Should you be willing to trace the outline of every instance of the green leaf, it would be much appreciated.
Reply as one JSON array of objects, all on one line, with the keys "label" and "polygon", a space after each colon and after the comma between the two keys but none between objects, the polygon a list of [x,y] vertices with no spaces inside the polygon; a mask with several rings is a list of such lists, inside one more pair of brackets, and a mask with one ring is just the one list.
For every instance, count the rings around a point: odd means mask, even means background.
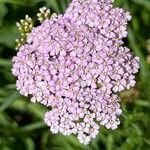
[{"label": "green leaf", "polygon": [[147,143],[150,147],[150,140],[145,138],[144,139],[145,143]]},{"label": "green leaf", "polygon": [[3,19],[5,15],[6,15],[8,11],[6,6],[4,5],[6,4],[1,4],[0,7],[0,25],[1,27],[3,23]]},{"label": "green leaf", "polygon": [[132,49],[136,54],[136,55],[140,57],[141,71],[140,70],[141,75],[141,79],[147,79],[147,78],[149,75],[149,70],[148,72],[149,68],[147,64],[144,56],[137,43],[136,44],[135,34],[129,27],[128,31],[128,35],[129,43]]},{"label": "green leaf", "polygon": [[107,138],[107,142],[106,147],[107,145],[107,150],[113,150],[113,143],[114,141],[112,135],[109,135]]},{"label": "green leaf", "polygon": [[69,4],[70,4],[71,0],[63,0],[66,2],[64,2],[66,6],[67,8]]},{"label": "green leaf", "polygon": [[135,104],[141,107],[150,108],[150,102],[147,100],[137,100],[136,99]]},{"label": "green leaf", "polygon": [[17,30],[16,25],[7,25],[1,29],[0,30],[0,44],[3,44],[11,48],[14,48],[15,46],[15,42],[16,44],[15,39],[19,38],[18,37],[18,33],[19,34]]},{"label": "green leaf", "polygon": [[16,89],[16,84],[9,84],[4,87],[7,89]]},{"label": "green leaf", "polygon": [[27,150],[34,150],[35,148],[35,143],[34,142],[31,138],[27,138],[25,141],[26,147]]},{"label": "green leaf", "polygon": [[59,4],[60,2],[61,12],[63,12],[64,13],[66,9],[67,5],[67,1],[65,0],[60,0]]},{"label": "green leaf", "polygon": [[0,3],[7,3],[20,5],[31,6],[32,6],[41,1],[43,0],[0,0]]},{"label": "green leaf", "polygon": [[20,128],[21,131],[26,132],[32,131],[35,130],[42,128],[46,126],[44,122],[45,121],[42,121],[33,123],[30,124]]},{"label": "green leaf", "polygon": [[49,1],[45,0],[45,2],[46,2],[48,7],[52,8],[55,12],[59,13],[63,10],[61,10],[61,6],[60,5],[62,0],[47,0]]},{"label": "green leaf", "polygon": [[47,109],[41,106],[40,104],[36,104],[32,103],[33,104],[29,103],[27,107],[27,110],[33,114],[40,119],[43,119],[44,115],[47,110]]},{"label": "green leaf", "polygon": [[0,113],[0,125],[6,126],[9,125],[10,121],[9,119],[8,121],[6,114],[2,113]]},{"label": "green leaf", "polygon": [[7,95],[7,91],[5,89],[1,88],[0,89],[0,103],[1,101],[2,103],[3,99],[1,96],[6,96]]},{"label": "green leaf", "polygon": [[135,3],[141,5],[150,10],[150,1],[148,0],[131,0]]},{"label": "green leaf", "polygon": [[11,66],[11,61],[6,59],[1,59],[0,57],[0,66],[4,66],[2,67],[8,66],[6,67]]},{"label": "green leaf", "polygon": [[7,96],[4,100],[3,98],[3,103],[0,107],[0,112],[5,110],[6,109],[15,101],[20,97],[20,94],[16,91],[10,94],[8,94],[8,98]]},{"label": "green leaf", "polygon": [[69,136],[65,136],[61,134],[56,134],[58,135],[51,135],[47,141],[48,145],[47,145],[50,150],[60,150],[58,149],[63,150],[92,150],[89,145],[84,145],[80,143],[79,142],[76,137],[72,136],[74,135]]}]

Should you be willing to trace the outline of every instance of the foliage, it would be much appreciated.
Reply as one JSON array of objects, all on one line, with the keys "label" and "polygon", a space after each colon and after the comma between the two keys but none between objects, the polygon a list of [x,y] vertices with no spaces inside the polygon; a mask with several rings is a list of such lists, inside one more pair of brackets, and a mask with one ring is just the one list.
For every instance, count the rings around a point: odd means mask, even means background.
[{"label": "foliage", "polygon": [[74,136],[64,136],[60,134],[53,135],[45,125],[43,120],[44,112],[46,112],[45,108],[38,104],[32,104],[28,99],[21,96],[19,94],[16,90],[15,83],[15,79],[11,73],[11,59],[16,54],[15,45],[15,39],[20,37],[15,24],[27,14],[35,20],[36,13],[40,7],[46,6],[50,8],[52,12],[60,13],[64,12],[69,3],[69,0],[0,0],[0,150],[32,150],[36,149],[47,150],[98,150],[102,149],[111,150],[150,150],[150,127],[149,129],[150,120],[150,64],[147,63],[146,59],[148,55],[148,51],[146,49],[146,42],[150,37],[150,0],[116,0],[115,5],[126,9],[130,11],[133,17],[128,29],[129,32],[128,39],[125,39],[125,44],[133,50],[135,54],[140,57],[141,67],[140,73],[137,76],[137,83],[135,88],[131,90],[121,94],[122,98],[122,102],[121,103],[123,111],[123,115],[121,117],[121,124],[116,131],[107,130],[102,127],[99,135],[90,145],[86,146],[80,144]]}]

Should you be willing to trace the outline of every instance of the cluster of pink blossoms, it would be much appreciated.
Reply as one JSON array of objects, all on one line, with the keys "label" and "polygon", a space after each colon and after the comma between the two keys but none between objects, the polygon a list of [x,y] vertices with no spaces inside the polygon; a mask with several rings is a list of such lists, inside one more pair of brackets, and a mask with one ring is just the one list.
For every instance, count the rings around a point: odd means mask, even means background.
[{"label": "cluster of pink blossoms", "polygon": [[21,94],[25,96],[31,96],[31,102],[39,102],[51,108],[45,115],[45,121],[53,133],[57,133],[60,132],[65,135],[76,134],[81,143],[88,144],[99,132],[100,125],[102,125],[109,129],[116,129],[120,122],[118,117],[122,112],[119,103],[120,99],[116,94],[135,85],[135,73],[137,73],[139,68],[139,57],[134,57],[128,48],[122,46],[123,43],[122,38],[127,37],[127,23],[131,18],[130,14],[119,8],[113,8],[112,4],[112,0],[72,0],[72,2],[64,15],[59,15],[43,22],[40,26],[34,28],[27,38],[27,43],[21,47],[16,57],[13,58],[13,67],[12,72],[18,78],[16,85]]}]

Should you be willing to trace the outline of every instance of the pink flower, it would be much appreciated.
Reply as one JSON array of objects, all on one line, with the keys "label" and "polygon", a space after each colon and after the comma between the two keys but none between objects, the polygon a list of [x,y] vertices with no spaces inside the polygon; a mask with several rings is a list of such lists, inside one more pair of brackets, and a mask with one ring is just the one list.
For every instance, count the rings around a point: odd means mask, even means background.
[{"label": "pink flower", "polygon": [[112,0],[72,0],[72,2],[66,11],[64,15],[59,15],[56,17],[49,20],[45,20],[40,26],[33,28],[32,32],[28,35],[26,44],[22,46],[17,54],[13,59],[13,65],[12,72],[17,78],[17,88],[21,94],[27,96],[32,95],[31,102],[39,102],[46,106],[51,106],[51,110],[45,114],[45,122],[53,133],[61,132],[65,135],[76,134],[81,143],[88,144],[98,134],[100,126],[101,125],[114,130],[120,123],[118,117],[122,112],[119,103],[120,99],[116,94],[135,85],[135,73],[137,73],[139,68],[139,58],[133,56],[133,55],[128,48],[122,46],[123,43],[122,38],[127,36],[127,23],[131,18],[129,13],[120,8],[113,8],[112,4]]}]

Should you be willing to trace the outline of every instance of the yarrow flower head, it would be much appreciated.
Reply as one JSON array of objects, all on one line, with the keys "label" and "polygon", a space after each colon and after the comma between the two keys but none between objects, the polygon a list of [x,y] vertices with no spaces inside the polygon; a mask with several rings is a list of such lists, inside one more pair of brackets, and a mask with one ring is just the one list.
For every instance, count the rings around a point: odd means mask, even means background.
[{"label": "yarrow flower head", "polygon": [[126,46],[124,48],[122,38],[127,37],[127,23],[131,18],[129,13],[120,8],[113,8],[112,4],[112,0],[72,0],[72,2],[66,11],[63,15],[53,15],[50,19],[46,19],[40,26],[34,27],[27,37],[27,42],[21,46],[17,54],[13,59],[13,63],[12,74],[18,78],[16,85],[21,94],[25,96],[31,96],[31,102],[39,102],[47,107],[52,108],[45,115],[45,122],[53,133],[57,133],[60,132],[65,135],[76,134],[81,143],[87,144],[98,135],[100,126],[102,125],[109,129],[116,129],[120,122],[118,117],[122,112],[119,103],[120,99],[118,93],[135,85],[135,73],[137,73],[139,68],[139,58],[134,56]]}]

